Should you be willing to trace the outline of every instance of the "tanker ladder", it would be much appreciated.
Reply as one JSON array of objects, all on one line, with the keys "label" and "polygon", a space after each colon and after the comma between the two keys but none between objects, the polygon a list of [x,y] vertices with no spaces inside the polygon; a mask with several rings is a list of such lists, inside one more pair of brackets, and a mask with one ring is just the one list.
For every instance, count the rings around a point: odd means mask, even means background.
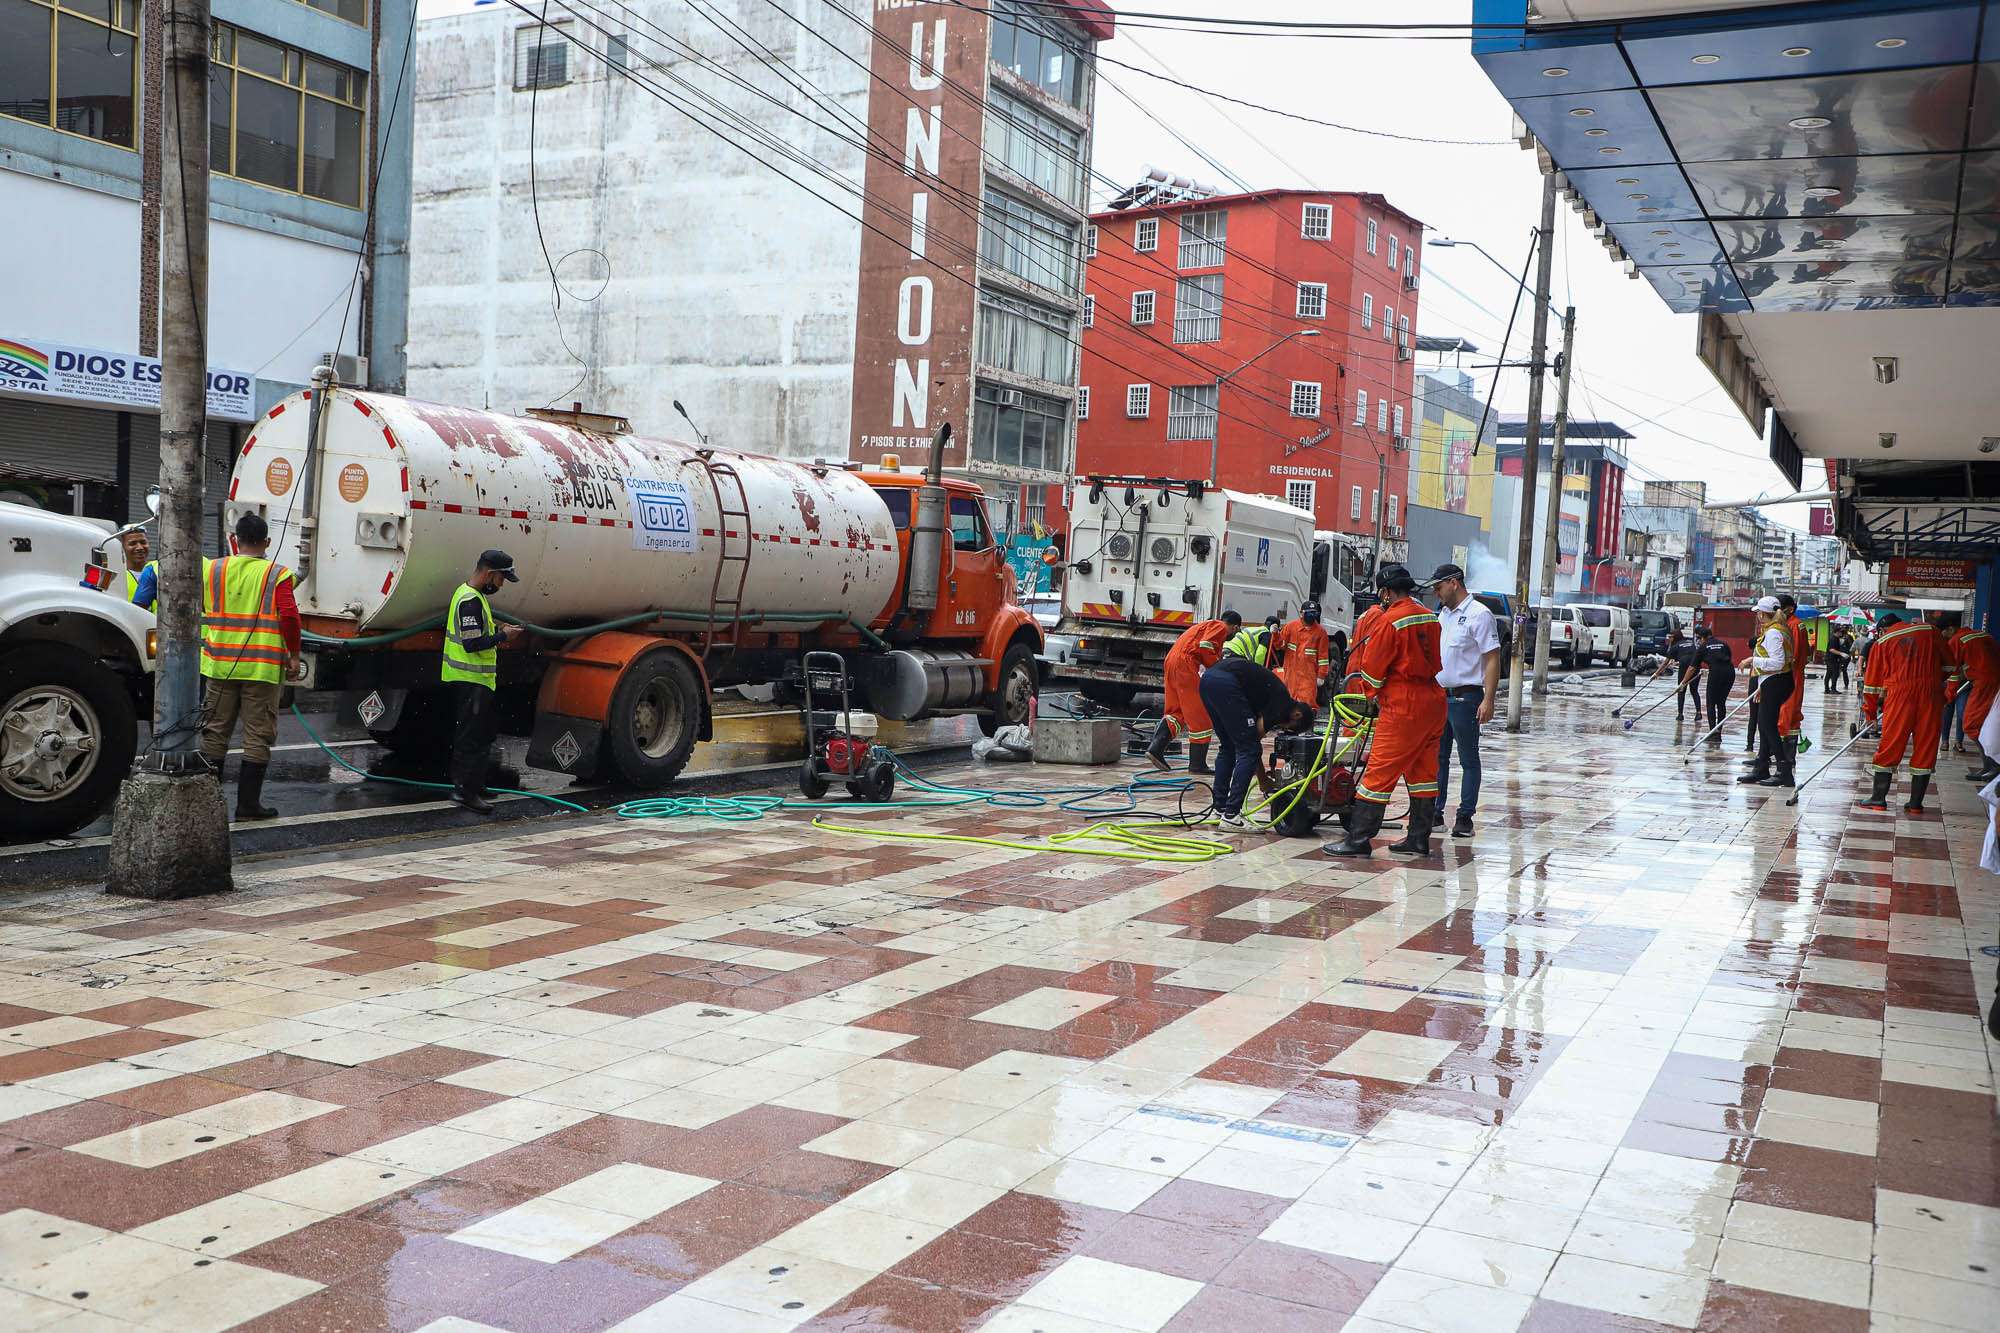
[{"label": "tanker ladder", "polygon": [[[703,667],[707,671],[716,652],[735,649],[742,633],[742,597],[754,548],[751,511],[741,476],[731,464],[714,459],[711,449],[698,450],[717,500],[718,561],[716,565],[701,652]],[[718,641],[718,625],[728,625],[731,636],[725,641]],[[731,508],[731,497],[723,488],[724,478],[733,485],[735,507]],[[734,588],[727,588],[724,582],[732,565],[734,569]],[[740,550],[731,544],[739,541]]]}]

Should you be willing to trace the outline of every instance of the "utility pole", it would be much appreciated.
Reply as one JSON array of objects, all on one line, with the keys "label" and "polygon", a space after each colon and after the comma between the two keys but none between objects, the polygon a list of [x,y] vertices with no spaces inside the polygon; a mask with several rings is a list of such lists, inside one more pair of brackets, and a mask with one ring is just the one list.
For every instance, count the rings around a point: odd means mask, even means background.
[{"label": "utility pole", "polygon": [[[1575,308],[1566,308],[1563,323],[1563,348],[1560,358],[1558,390],[1545,531],[1539,581],[1541,604],[1552,605],[1559,544],[1561,502],[1564,490],[1565,450],[1569,408],[1569,394],[1574,345]],[[1550,616],[1538,617],[1536,632],[1536,672],[1533,690],[1536,697],[1546,697],[1550,687],[1549,650]],[[1583,568],[1584,552],[1579,550],[1579,567]]]},{"label": "utility pole", "polygon": [[1383,520],[1386,496],[1387,456],[1378,446],[1378,484],[1374,494],[1374,537],[1371,561],[1371,579],[1379,575],[1381,566],[1381,552],[1383,536]]},{"label": "utility pole", "polygon": [[199,756],[201,577],[201,471],[206,415],[206,295],[208,282],[210,17],[208,0],[167,0],[163,35],[162,236],[161,253],[160,578],[152,744],[134,774],[124,782],[115,809],[107,891],[122,896],[169,900],[231,889],[228,819],[218,777]]},{"label": "utility pole", "polygon": [[[1543,380],[1547,352],[1548,310],[1552,280],[1553,236],[1556,199],[1555,175],[1544,174],[1538,234],[1537,278],[1533,294],[1534,310],[1529,392],[1520,493],[1516,559],[1515,604],[1517,619],[1529,607],[1529,569],[1533,552],[1535,499],[1539,474]],[[1507,731],[1516,733],[1523,729],[1523,690],[1529,649],[1528,636],[1518,625],[1513,638],[1514,656],[1508,687]]]}]

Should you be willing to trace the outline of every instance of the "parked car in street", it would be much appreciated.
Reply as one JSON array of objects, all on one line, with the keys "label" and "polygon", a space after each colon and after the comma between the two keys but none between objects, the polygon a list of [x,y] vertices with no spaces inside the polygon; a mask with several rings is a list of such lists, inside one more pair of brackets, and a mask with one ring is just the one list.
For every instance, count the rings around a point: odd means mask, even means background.
[{"label": "parked car in street", "polygon": [[1618,667],[1629,661],[1634,651],[1634,636],[1630,611],[1625,608],[1606,604],[1572,603],[1579,631],[1576,644],[1576,665],[1588,666],[1600,658]]},{"label": "parked car in street", "polygon": [[1669,637],[1678,624],[1674,614],[1665,610],[1635,610],[1630,613],[1634,638],[1632,651],[1635,656],[1661,655],[1665,653]]}]

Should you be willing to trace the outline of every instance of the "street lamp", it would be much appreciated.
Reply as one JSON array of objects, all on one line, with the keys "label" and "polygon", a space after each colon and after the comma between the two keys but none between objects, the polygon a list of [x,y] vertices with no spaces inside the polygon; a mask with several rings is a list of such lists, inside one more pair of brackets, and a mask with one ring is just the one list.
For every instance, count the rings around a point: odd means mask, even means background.
[{"label": "street lamp", "polygon": [[[1534,294],[1523,279],[1519,278],[1503,263],[1474,241],[1437,237],[1428,239],[1427,244],[1440,248],[1469,248],[1476,251],[1494,265],[1522,291]],[[1547,303],[1550,311],[1560,325],[1563,318],[1553,300],[1549,299]]]},{"label": "street lamp", "polygon": [[1211,461],[1209,481],[1210,488],[1216,486],[1219,461],[1219,440],[1222,411],[1222,389],[1225,384],[1250,366],[1294,338],[1320,337],[1320,330],[1312,328],[1293,330],[1226,373],[1218,375],[1215,380],[1217,421],[1211,436]]}]

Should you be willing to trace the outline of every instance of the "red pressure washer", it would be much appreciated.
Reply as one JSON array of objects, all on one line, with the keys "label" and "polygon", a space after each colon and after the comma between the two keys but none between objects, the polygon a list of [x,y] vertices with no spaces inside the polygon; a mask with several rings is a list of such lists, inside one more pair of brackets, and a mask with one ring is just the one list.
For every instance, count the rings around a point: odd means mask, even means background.
[{"label": "red pressure washer", "polygon": [[[896,774],[894,757],[888,749],[854,733],[848,672],[843,658],[837,653],[821,650],[806,653],[802,664],[806,745],[807,752],[800,766],[799,785],[803,796],[814,801],[823,798],[832,782],[842,782],[855,800],[886,801],[892,799]],[[818,707],[818,694],[839,692],[839,712]]]}]

